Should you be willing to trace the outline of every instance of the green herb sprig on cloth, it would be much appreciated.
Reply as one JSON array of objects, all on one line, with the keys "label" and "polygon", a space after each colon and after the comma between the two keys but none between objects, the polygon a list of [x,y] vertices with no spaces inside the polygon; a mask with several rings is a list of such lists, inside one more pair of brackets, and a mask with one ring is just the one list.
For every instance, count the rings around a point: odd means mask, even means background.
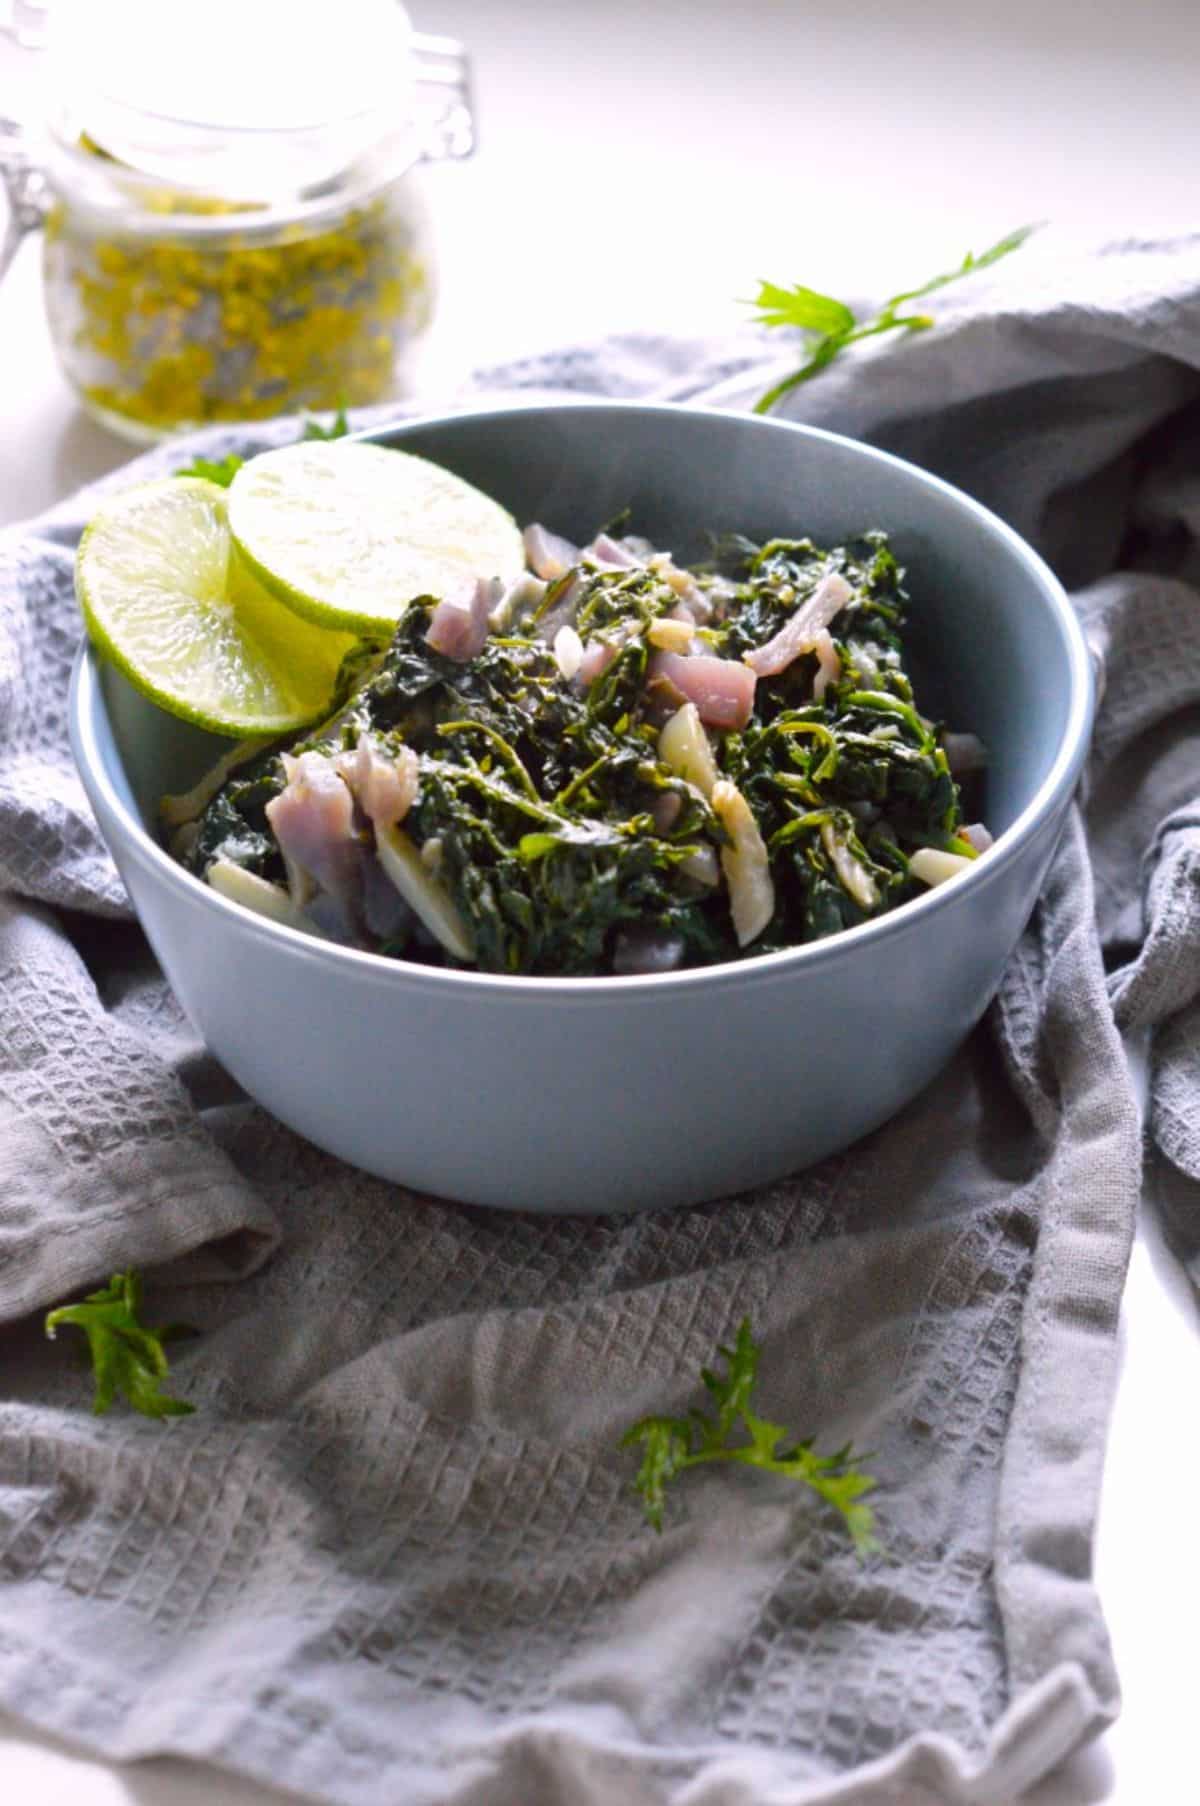
[{"label": "green herb sprig on cloth", "polygon": [[118,1393],[139,1413],[157,1418],[190,1414],[196,1407],[161,1391],[168,1372],[164,1341],[191,1332],[180,1325],[168,1325],[154,1331],[138,1321],[141,1304],[141,1280],[135,1271],[114,1274],[108,1287],[88,1295],[81,1302],[54,1309],[45,1318],[45,1334],[53,1340],[62,1324],[75,1325],[86,1334],[95,1378],[94,1413],[105,1414]]},{"label": "green herb sprig on cloth", "polygon": [[[714,1462],[735,1463],[786,1476],[807,1485],[841,1514],[860,1556],[878,1551],[872,1508],[863,1499],[877,1483],[856,1467],[859,1458],[848,1444],[831,1455],[817,1455],[812,1438],[795,1441],[785,1427],[757,1415],[750,1407],[760,1355],[747,1318],[739,1326],[734,1348],[722,1346],[718,1351],[727,1366],[723,1374],[703,1368],[701,1377],[716,1407],[712,1415],[693,1407],[686,1417],[646,1416],[631,1426],[622,1438],[620,1447],[643,1445],[642,1463],[634,1483],[649,1522],[661,1532],[666,1485],[687,1468]],[[741,1430],[750,1441],[731,1440]]]},{"label": "green herb sprig on cloth", "polygon": [[790,289],[764,281],[752,305],[759,309],[755,321],[765,326],[798,329],[816,336],[809,357],[803,365],[766,391],[754,404],[755,413],[766,414],[786,393],[815,377],[851,344],[892,331],[915,332],[931,329],[936,322],[930,314],[918,312],[900,313],[901,308],[996,262],[1020,248],[1036,227],[1024,226],[1006,236],[979,255],[968,253],[959,266],[888,299],[873,317],[861,321],[846,303],[799,284]]}]

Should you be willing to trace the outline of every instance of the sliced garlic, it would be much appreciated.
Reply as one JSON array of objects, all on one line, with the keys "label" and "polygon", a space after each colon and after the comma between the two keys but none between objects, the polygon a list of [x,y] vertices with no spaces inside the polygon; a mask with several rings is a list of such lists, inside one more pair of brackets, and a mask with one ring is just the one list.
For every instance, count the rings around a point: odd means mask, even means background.
[{"label": "sliced garlic", "polygon": [[288,892],[231,860],[219,856],[207,867],[206,878],[209,885],[221,895],[271,920],[293,927],[308,926],[300,921],[299,912]]},{"label": "sliced garlic", "polygon": [[658,742],[659,757],[710,801],[720,774],[706,733],[695,704],[687,701],[674,713],[661,730]]},{"label": "sliced garlic", "polygon": [[874,878],[854,855],[831,821],[821,823],[820,834],[827,854],[841,885],[864,910],[874,910],[879,904],[879,891]]},{"label": "sliced garlic", "polygon": [[403,830],[393,825],[377,826],[375,839],[379,861],[387,876],[427,929],[449,953],[463,962],[473,962],[475,958],[474,944],[468,928],[444,886],[427,868],[417,847]]},{"label": "sliced garlic", "polygon": [[730,782],[721,778],[713,787],[711,797],[713,810],[730,836],[733,844],[722,848],[719,856],[729,889],[732,919],[739,946],[746,946],[760,934],[770,921],[774,912],[775,896],[766,846],[749,805],[740,791]]},{"label": "sliced garlic", "polygon": [[583,659],[584,649],[580,636],[571,624],[565,624],[558,629],[553,641],[553,653],[562,677],[569,682],[578,672]]},{"label": "sliced garlic", "polygon": [[692,644],[695,632],[694,623],[680,619],[664,617],[654,621],[647,630],[646,637],[651,644],[660,649],[685,654]]},{"label": "sliced garlic", "polygon": [[921,848],[911,855],[908,864],[910,874],[928,886],[936,886],[947,881],[973,865],[975,861],[966,856],[954,854],[936,848]]}]

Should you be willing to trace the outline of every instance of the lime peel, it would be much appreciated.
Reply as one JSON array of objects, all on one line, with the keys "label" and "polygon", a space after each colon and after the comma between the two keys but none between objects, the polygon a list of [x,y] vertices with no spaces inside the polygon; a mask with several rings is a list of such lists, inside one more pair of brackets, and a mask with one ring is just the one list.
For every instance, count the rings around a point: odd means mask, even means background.
[{"label": "lime peel", "polygon": [[202,478],[168,478],[123,492],[104,502],[82,535],[76,562],[76,592],[91,640],[138,690],[167,711],[212,731],[240,737],[281,734],[307,725],[327,711],[335,694],[339,667],[355,636],[323,630],[299,619],[258,582],[239,557],[229,531],[226,490]]},{"label": "lime peel", "polygon": [[237,471],[229,490],[229,524],[242,557],[261,583],[299,616],[328,628],[389,637],[409,605],[420,597],[442,597],[469,579],[498,577],[510,585],[525,569],[523,538],[514,520],[500,504],[450,471],[417,455],[369,443],[300,442],[260,454]]}]

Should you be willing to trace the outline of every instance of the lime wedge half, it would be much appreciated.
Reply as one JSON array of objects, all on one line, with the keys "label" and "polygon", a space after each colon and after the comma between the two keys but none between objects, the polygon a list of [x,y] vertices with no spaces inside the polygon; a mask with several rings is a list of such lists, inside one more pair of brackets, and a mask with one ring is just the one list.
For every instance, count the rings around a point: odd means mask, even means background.
[{"label": "lime wedge half", "polygon": [[525,569],[522,536],[511,516],[495,501],[457,476],[422,457],[373,445],[336,442],[301,442],[258,455],[238,471],[229,490],[229,523],[241,553],[263,583],[300,615],[325,626],[388,637],[410,602],[421,595],[441,597],[470,579],[499,577],[509,584]]},{"label": "lime wedge half", "polygon": [[341,661],[355,637],[326,631],[300,620],[262,587],[236,554],[227,520],[227,490],[200,478],[173,478],[140,486],[104,502],[84,532],[76,561],[76,591],[91,639],[141,691],[166,710],[215,731],[242,737],[283,733],[314,721],[330,706]]}]

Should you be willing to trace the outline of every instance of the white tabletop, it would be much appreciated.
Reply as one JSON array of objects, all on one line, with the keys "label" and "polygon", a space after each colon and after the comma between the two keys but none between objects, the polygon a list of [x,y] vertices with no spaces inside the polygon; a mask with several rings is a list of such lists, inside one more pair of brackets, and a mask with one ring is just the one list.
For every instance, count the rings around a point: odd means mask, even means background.
[{"label": "white tabletop", "polygon": [[[817,0],[412,0],[417,26],[462,37],[475,53],[481,149],[473,162],[432,172],[431,190],[441,224],[444,301],[424,380],[430,393],[468,368],[619,328],[718,331],[745,315],[738,303],[762,277],[854,292],[915,283],[1026,220],[1046,218],[1115,236],[1196,226],[1196,94],[1200,25],[1197,0],[861,0],[841,9]],[[1149,1220],[1138,1237],[1123,1311],[1122,1362],[1101,1509],[1096,1573],[1126,1694],[1116,1728],[1028,1798],[1042,1806],[1182,1806],[1195,1799],[1191,1630],[1200,1617],[1200,1560],[1189,1532],[1191,1502],[1200,1494],[1200,1450],[1186,1406],[1200,1387],[1200,1326],[1193,1294]],[[21,518],[123,460],[129,449],[82,416],[56,369],[42,314],[37,243],[28,242],[0,288],[0,522]],[[91,1761],[0,1717],[0,1799],[33,1806],[247,1806],[279,1797],[190,1763],[160,1760],[125,1769]],[[0,113],[19,111],[29,82],[10,47],[0,42]]]}]

